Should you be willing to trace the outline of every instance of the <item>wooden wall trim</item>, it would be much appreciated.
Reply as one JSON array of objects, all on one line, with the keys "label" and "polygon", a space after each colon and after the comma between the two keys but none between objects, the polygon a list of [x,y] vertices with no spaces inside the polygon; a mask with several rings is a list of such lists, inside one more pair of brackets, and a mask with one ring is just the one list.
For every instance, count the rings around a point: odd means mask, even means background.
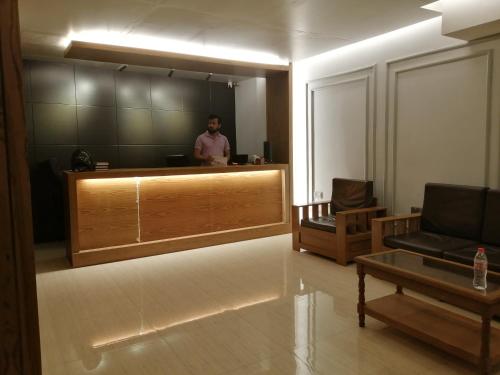
[{"label": "wooden wall trim", "polygon": [[40,343],[39,336],[31,213],[29,175],[28,171],[22,86],[22,60],[20,48],[20,39],[18,13],[18,5],[16,0],[2,0],[0,4],[0,75],[1,79],[0,130],[0,285],[2,292],[0,296],[0,373],[5,375],[30,374],[41,374]]},{"label": "wooden wall trim", "polygon": [[272,144],[273,152],[273,162],[288,164],[290,163],[290,110],[291,106],[290,101],[290,95],[291,89],[290,85],[289,72],[284,72],[269,76],[266,80],[266,101],[267,123],[267,140]]}]

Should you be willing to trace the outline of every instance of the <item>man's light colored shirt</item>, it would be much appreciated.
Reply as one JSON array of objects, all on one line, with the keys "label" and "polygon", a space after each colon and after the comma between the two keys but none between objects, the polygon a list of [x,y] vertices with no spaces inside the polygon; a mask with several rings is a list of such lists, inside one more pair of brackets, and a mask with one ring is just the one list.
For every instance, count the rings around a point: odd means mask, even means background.
[{"label": "man's light colored shirt", "polygon": [[227,137],[219,133],[211,135],[207,130],[203,134],[199,135],[196,140],[194,148],[200,150],[201,155],[205,157],[210,155],[213,156],[224,156],[224,151],[228,151],[226,152],[229,153],[230,147]]}]

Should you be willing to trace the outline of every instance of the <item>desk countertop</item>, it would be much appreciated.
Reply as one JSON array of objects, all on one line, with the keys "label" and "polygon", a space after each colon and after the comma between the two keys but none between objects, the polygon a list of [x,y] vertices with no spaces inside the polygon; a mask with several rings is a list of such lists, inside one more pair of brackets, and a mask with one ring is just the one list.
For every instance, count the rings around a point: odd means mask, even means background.
[{"label": "desk countertop", "polygon": [[158,176],[179,175],[202,174],[226,173],[258,171],[275,170],[288,170],[288,164],[275,164],[253,165],[249,164],[247,165],[238,165],[218,167],[209,167],[205,166],[197,167],[181,167],[159,168],[122,169],[111,169],[104,171],[98,171],[78,172],[66,171],[65,173],[69,179],[85,179],[108,178],[133,177],[149,177]]}]

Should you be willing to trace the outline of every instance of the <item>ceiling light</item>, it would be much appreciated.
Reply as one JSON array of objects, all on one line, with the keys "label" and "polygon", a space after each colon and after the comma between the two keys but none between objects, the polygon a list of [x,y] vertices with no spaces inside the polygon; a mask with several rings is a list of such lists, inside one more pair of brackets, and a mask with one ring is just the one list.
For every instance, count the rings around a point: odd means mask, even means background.
[{"label": "ceiling light", "polygon": [[443,9],[443,5],[441,1],[442,0],[438,0],[438,1],[433,2],[423,6],[421,8],[437,12],[442,13]]},{"label": "ceiling light", "polygon": [[87,30],[76,33],[72,32],[65,38],[61,40],[61,46],[66,47],[73,41],[77,41],[126,47],[146,49],[190,55],[202,56],[220,59],[276,65],[289,65],[289,61],[271,53],[204,44],[150,36],[137,34],[128,34],[117,32],[102,30]]}]

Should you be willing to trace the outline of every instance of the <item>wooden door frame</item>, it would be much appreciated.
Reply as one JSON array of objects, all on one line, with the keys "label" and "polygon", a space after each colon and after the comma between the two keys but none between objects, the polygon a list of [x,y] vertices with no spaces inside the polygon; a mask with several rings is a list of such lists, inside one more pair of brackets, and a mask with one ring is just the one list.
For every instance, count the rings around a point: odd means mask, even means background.
[{"label": "wooden door frame", "polygon": [[7,375],[41,375],[40,344],[38,318],[31,210],[30,187],[24,113],[22,74],[23,70],[21,50],[17,0],[0,0],[0,291],[0,373]]}]

